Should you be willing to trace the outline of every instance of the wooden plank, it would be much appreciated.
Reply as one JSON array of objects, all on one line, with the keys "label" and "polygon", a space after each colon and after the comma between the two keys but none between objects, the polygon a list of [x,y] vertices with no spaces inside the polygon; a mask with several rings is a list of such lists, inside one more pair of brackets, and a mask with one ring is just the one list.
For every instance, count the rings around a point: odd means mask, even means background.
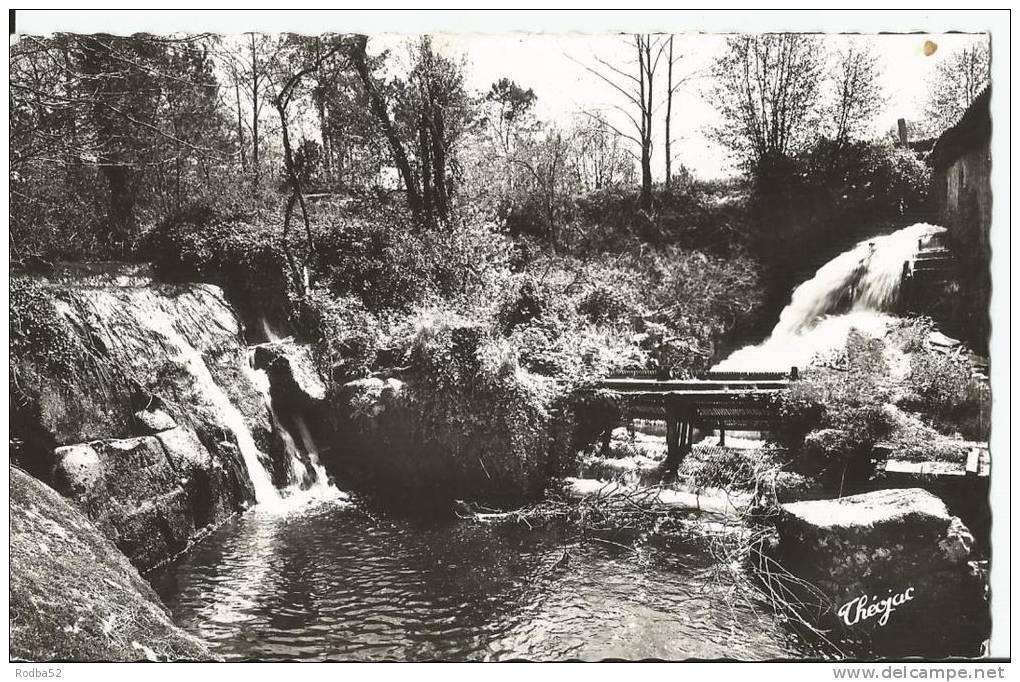
[{"label": "wooden plank", "polygon": [[979,448],[971,448],[968,453],[966,464],[966,474],[969,476],[977,476],[979,472],[980,452]]}]

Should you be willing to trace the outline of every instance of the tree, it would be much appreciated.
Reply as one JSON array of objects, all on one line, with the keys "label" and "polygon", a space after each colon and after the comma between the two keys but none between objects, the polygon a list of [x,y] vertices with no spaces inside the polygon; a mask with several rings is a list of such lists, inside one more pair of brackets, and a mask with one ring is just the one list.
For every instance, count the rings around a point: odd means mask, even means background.
[{"label": "tree", "polygon": [[800,150],[812,135],[823,74],[823,52],[819,38],[803,34],[763,34],[735,36],[727,39],[728,50],[713,66],[714,83],[710,96],[716,103],[723,122],[714,132],[716,138],[733,152],[746,167],[758,170],[782,162],[794,152]]},{"label": "tree", "polygon": [[625,115],[633,126],[635,134],[625,133],[612,125],[616,133],[636,143],[640,150],[641,183],[640,204],[643,209],[650,210],[652,206],[652,177],[651,162],[653,147],[653,133],[652,116],[655,109],[654,88],[656,74],[667,43],[661,37],[639,34],[632,37],[634,47],[637,53],[636,74],[628,72],[600,58],[595,59],[601,66],[601,70],[582,64],[584,68],[611,86],[635,108],[636,112],[629,111],[626,107],[615,107]]},{"label": "tree", "polygon": [[397,115],[418,161],[424,215],[427,223],[446,222],[450,216],[451,202],[456,190],[459,172],[457,148],[474,119],[474,111],[465,87],[463,66],[435,51],[430,36],[422,36],[413,47],[413,66],[397,100]]},{"label": "tree", "polygon": [[284,155],[284,164],[289,194],[284,211],[282,242],[288,256],[297,283],[307,285],[303,278],[298,275],[299,269],[290,251],[287,238],[295,202],[299,205],[305,229],[307,254],[311,256],[314,251],[314,243],[309,216],[303,192],[302,174],[296,161],[290,134],[290,106],[300,95],[305,79],[319,70],[323,64],[341,52],[346,46],[343,40],[337,37],[330,37],[327,47],[323,49],[319,38],[309,39],[299,36],[291,36],[286,49],[275,62],[281,73],[268,72],[267,78],[273,105],[279,117]]},{"label": "tree", "polygon": [[634,166],[632,156],[624,149],[625,141],[599,116],[591,116],[576,124],[571,138],[573,149],[573,166],[577,175],[580,187],[589,192],[630,183],[634,180]]},{"label": "tree", "polygon": [[406,79],[394,82],[390,88],[393,94],[388,102],[383,84],[377,82],[369,65],[366,36],[354,36],[350,56],[369,98],[371,109],[385,137],[404,186],[409,208],[417,221],[429,225],[441,224],[448,221],[459,174],[457,148],[474,120],[474,112],[464,84],[463,67],[435,51],[428,35],[421,38],[413,45],[413,65]]},{"label": "tree", "polygon": [[[167,37],[58,34],[47,38],[23,35],[11,49],[12,244],[34,250],[40,244],[34,233],[51,234],[50,246],[71,252],[70,240],[91,254],[129,248],[138,234],[139,219],[153,209],[174,210],[195,190],[207,184],[209,169],[229,155],[208,36]],[[92,229],[81,230],[81,223],[90,221]],[[106,206],[96,206],[96,197],[102,197]]]},{"label": "tree", "polygon": [[533,115],[533,108],[537,98],[532,89],[525,89],[509,78],[502,78],[491,86],[484,99],[487,109],[480,122],[487,130],[496,155],[504,161],[505,191],[510,195],[514,190],[514,181],[517,168],[513,161],[522,142],[521,137],[527,133],[533,133],[537,125]]},{"label": "tree", "polygon": [[512,157],[514,164],[523,170],[525,179],[529,181],[529,192],[539,200],[545,224],[545,235],[551,249],[555,253],[561,240],[559,213],[561,200],[569,190],[569,183],[574,176],[568,169],[573,141],[558,128],[551,126],[544,130],[542,134],[529,140],[527,146]]},{"label": "tree", "polygon": [[358,74],[369,100],[371,110],[388,144],[394,162],[403,183],[408,205],[416,221],[420,221],[423,216],[423,203],[418,177],[411,165],[403,142],[397,132],[382,87],[376,80],[369,65],[367,50],[368,36],[356,34],[353,38],[350,51],[350,58]]},{"label": "tree", "polygon": [[878,78],[877,55],[864,43],[853,41],[840,53],[833,77],[835,91],[827,112],[831,129],[831,136],[838,150],[849,142],[859,139],[866,134],[885,100]]},{"label": "tree", "polygon": [[985,39],[954,54],[938,64],[928,84],[929,95],[925,113],[930,126],[936,134],[955,124],[970,104],[990,82],[990,58],[989,45]]},{"label": "tree", "polygon": [[[367,92],[362,85],[359,75],[347,58],[325,61],[315,73],[311,96],[316,108],[322,138],[323,152],[323,169],[327,183],[336,188],[358,188],[375,181],[387,158],[387,143],[379,134],[379,128],[372,111]],[[368,70],[373,73],[382,68],[388,55],[384,53],[376,56],[367,56]],[[321,40],[315,48],[322,50]]]}]

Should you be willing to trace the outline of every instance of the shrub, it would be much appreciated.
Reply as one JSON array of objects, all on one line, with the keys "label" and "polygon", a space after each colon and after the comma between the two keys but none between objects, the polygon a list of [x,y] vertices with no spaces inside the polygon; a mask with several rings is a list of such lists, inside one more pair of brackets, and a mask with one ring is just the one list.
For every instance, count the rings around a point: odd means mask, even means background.
[{"label": "shrub", "polygon": [[887,407],[892,395],[884,354],[884,342],[851,329],[846,344],[846,361],[842,369],[816,368],[805,372],[802,379],[793,385],[784,399],[787,403],[786,416],[795,421],[784,428],[787,434],[797,431],[807,434],[802,445],[801,468],[824,475],[838,474],[842,478],[847,471],[852,479],[862,476],[867,470],[873,445],[891,432],[893,426]]},{"label": "shrub", "polygon": [[314,288],[300,300],[295,325],[304,337],[314,340],[315,353],[318,366],[332,380],[339,383],[368,375],[376,362],[384,337],[380,322],[364,305],[360,300],[352,296],[340,297],[320,288]]},{"label": "shrub", "polygon": [[[448,311],[434,311],[420,318],[409,348],[409,365],[401,388],[381,395],[383,402],[377,409],[354,396],[346,396],[348,403],[362,405],[359,413],[337,431],[346,442],[342,450],[349,466],[359,469],[378,482],[434,492],[445,497],[465,495],[503,497],[540,494],[556,457],[556,418],[551,408],[556,398],[555,385],[524,372],[516,362],[514,349],[508,340],[492,334],[487,328]],[[345,393],[357,389],[350,384]]]},{"label": "shrub", "polygon": [[181,278],[210,280],[223,285],[252,323],[264,317],[278,324],[287,320],[292,312],[291,301],[296,295],[295,282],[303,278],[298,261],[291,258],[303,248],[299,238],[293,233],[288,241],[290,255],[284,245],[284,240],[272,224],[256,216],[203,202],[199,202],[159,223],[146,236],[144,250],[164,275]]},{"label": "shrub", "polygon": [[990,390],[986,383],[973,378],[969,363],[965,358],[951,356],[926,349],[913,353],[910,362],[910,384],[914,394],[902,403],[926,415],[939,430],[948,433],[958,431],[966,438],[985,440],[989,437],[990,417]]},{"label": "shrub", "polygon": [[85,352],[78,338],[57,309],[52,295],[37,281],[22,277],[15,277],[10,280],[10,305],[9,310],[11,358],[37,365],[39,369],[57,377],[66,376],[80,365],[80,361]]},{"label": "shrub", "polygon": [[409,311],[429,298],[472,296],[491,285],[494,278],[509,268],[513,245],[490,224],[476,221],[456,221],[438,228],[427,228],[414,225],[404,211],[384,205],[377,208],[330,209],[317,216],[316,252],[312,263],[321,280],[336,294],[357,296],[371,309],[387,308]]}]

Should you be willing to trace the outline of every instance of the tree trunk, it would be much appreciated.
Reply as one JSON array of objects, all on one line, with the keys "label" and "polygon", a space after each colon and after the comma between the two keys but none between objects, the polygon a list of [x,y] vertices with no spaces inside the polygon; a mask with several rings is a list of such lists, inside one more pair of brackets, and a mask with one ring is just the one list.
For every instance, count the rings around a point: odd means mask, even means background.
[{"label": "tree trunk", "polygon": [[449,215],[449,186],[447,180],[447,169],[446,150],[444,141],[445,125],[442,111],[438,108],[433,111],[430,133],[432,145],[432,162],[433,186],[436,196],[435,204],[436,212],[441,221],[445,221]]},{"label": "tree trunk", "polygon": [[260,181],[259,152],[259,92],[258,94],[259,80],[257,66],[255,37],[252,33],[251,41],[252,83],[252,101],[253,105],[252,124],[252,144],[253,152],[252,156],[253,182],[253,200],[257,200]]},{"label": "tree trunk", "polygon": [[[331,137],[328,130],[325,102],[322,69],[316,71],[316,77],[318,88],[318,94],[316,105],[323,151],[323,170],[328,183],[332,186],[333,182],[333,147]],[[321,47],[320,38],[316,36],[316,50],[317,58],[321,60]]]},{"label": "tree trunk", "polygon": [[643,210],[650,210],[652,206],[651,144],[651,105],[652,91],[650,57],[650,49],[647,37],[638,36],[637,41],[639,59],[641,120],[640,138],[641,146],[641,159],[642,181],[640,197],[640,205]]},{"label": "tree trunk", "polygon": [[307,258],[311,257],[314,252],[314,241],[310,225],[310,221],[302,192],[301,182],[294,164],[292,148],[289,135],[289,125],[286,104],[278,99],[275,104],[281,123],[282,140],[284,149],[284,163],[291,192],[285,214],[283,237],[283,246],[295,278],[295,284],[300,292],[304,293],[308,283],[301,275],[290,249],[287,237],[291,215],[295,201],[299,202],[306,234]]},{"label": "tree trunk", "polygon": [[107,234],[105,238],[109,240],[110,245],[116,248],[125,248],[133,232],[134,222],[134,199],[130,184],[130,166],[118,162],[110,156],[104,156],[100,159],[103,174],[107,182],[109,193]]},{"label": "tree trunk", "polygon": [[246,170],[247,164],[247,154],[246,154],[242,112],[240,103],[239,84],[235,77],[234,89],[235,87],[235,97],[237,120],[238,146],[242,171]]},{"label": "tree trunk", "polygon": [[367,36],[359,35],[354,37],[351,58],[369,97],[371,109],[379,123],[387,140],[396,165],[404,184],[409,207],[416,220],[420,220],[422,216],[422,198],[419,188],[419,183],[412,169],[403,146],[392,123],[385,103],[374,82],[368,67],[366,54]]},{"label": "tree trunk", "polygon": [[665,164],[665,187],[668,193],[671,187],[671,120],[673,88],[672,74],[673,68],[673,36],[669,37],[669,46],[667,70],[667,96],[665,120],[665,135],[664,142]]},{"label": "tree trunk", "polygon": [[431,157],[431,148],[429,132],[429,125],[426,114],[422,113],[419,120],[419,143],[421,191],[425,221],[431,223],[433,219],[434,209],[434,188],[432,182]]}]

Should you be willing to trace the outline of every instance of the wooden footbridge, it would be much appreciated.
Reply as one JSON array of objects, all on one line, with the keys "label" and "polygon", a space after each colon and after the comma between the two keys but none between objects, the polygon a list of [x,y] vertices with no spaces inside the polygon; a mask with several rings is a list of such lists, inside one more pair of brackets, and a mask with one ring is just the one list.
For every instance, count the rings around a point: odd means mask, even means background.
[{"label": "wooden footbridge", "polygon": [[725,444],[725,430],[767,431],[775,427],[779,420],[776,397],[798,379],[797,368],[792,368],[790,372],[710,372],[698,379],[674,380],[654,371],[628,373],[609,377],[598,382],[597,388],[618,398],[626,407],[627,417],[666,421],[667,428],[667,449],[666,470],[675,473],[686,454],[690,452],[694,427],[704,430],[719,430],[721,446]]}]

